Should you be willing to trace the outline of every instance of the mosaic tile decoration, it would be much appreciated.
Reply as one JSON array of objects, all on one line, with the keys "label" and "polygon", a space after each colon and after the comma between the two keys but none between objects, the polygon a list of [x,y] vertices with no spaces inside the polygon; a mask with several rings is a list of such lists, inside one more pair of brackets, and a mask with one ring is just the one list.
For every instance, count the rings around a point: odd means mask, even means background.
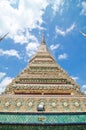
[{"label": "mosaic tile decoration", "polygon": [[80,114],[82,113],[75,114],[77,113],[73,114],[74,113],[70,114],[72,113],[57,114],[52,114],[54,113],[50,114],[41,114],[43,113],[37,114],[30,114],[26,113],[28,114],[20,113],[21,114],[17,113],[0,113],[0,123],[15,124],[15,123],[20,124],[65,124],[78,123],[82,123],[86,124],[86,113],[84,113]]},{"label": "mosaic tile decoration", "polygon": [[10,98],[9,95],[2,95],[4,96],[0,96],[0,112],[23,112],[21,113],[26,112],[30,112],[28,113],[32,112],[35,113],[39,111],[37,109],[38,105],[43,105],[45,109],[43,112],[43,113],[50,112],[48,113],[52,112],[57,113],[63,112],[61,113],[66,112],[86,112],[86,98],[82,96],[81,97],[77,96],[76,97],[68,96],[70,97],[64,96],[39,96],[35,95],[37,96],[31,95],[33,96],[27,95],[29,96],[23,96],[25,95],[21,96],[15,95],[16,96],[10,95]]}]

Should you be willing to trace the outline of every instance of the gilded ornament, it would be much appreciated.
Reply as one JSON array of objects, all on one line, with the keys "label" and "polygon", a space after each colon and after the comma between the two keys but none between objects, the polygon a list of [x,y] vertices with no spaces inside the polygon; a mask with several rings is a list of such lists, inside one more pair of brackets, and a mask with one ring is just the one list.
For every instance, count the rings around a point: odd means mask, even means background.
[{"label": "gilded ornament", "polygon": [[67,104],[69,103],[65,102],[62,104],[66,107],[69,105]]},{"label": "gilded ornament", "polygon": [[52,107],[56,107],[56,103],[54,102],[52,102]]},{"label": "gilded ornament", "polygon": [[32,101],[31,103],[30,101],[28,105],[31,107],[33,105]]},{"label": "gilded ornament", "polygon": [[11,104],[8,102],[6,102],[5,105],[7,107]]},{"label": "gilded ornament", "polygon": [[38,117],[38,120],[41,121],[45,121],[46,119],[46,117],[42,117],[44,116],[40,117],[42,116]]},{"label": "gilded ornament", "polygon": [[19,107],[23,104],[21,102],[17,102],[17,106]]},{"label": "gilded ornament", "polygon": [[78,108],[79,104],[78,102],[77,102],[75,102],[75,106],[77,106]]}]

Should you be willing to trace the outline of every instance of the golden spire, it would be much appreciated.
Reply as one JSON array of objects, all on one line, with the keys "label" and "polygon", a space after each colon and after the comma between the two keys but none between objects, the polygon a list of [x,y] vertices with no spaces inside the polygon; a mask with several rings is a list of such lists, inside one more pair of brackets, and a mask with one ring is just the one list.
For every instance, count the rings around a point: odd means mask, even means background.
[{"label": "golden spire", "polygon": [[44,32],[42,32],[42,44],[45,44],[45,41]]}]

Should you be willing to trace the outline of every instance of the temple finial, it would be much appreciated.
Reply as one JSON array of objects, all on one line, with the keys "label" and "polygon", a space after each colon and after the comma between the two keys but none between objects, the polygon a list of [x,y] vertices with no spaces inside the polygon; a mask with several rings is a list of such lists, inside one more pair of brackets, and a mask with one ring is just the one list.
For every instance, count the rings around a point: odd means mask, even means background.
[{"label": "temple finial", "polygon": [[8,33],[2,36],[0,36],[0,42],[7,36],[9,32]]},{"label": "temple finial", "polygon": [[42,32],[42,44],[45,44],[45,41],[44,32]]}]

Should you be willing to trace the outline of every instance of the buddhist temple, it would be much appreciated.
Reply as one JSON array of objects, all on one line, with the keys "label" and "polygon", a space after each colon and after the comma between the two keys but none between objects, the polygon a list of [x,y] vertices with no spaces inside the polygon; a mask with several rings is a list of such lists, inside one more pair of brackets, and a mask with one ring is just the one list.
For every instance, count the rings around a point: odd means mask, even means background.
[{"label": "buddhist temple", "polygon": [[41,130],[46,129],[53,130],[58,128],[58,130],[62,128],[62,130],[71,128],[72,130],[76,128],[78,128],[76,129],[82,128],[82,130],[86,129],[86,96],[85,94],[81,92],[80,87],[67,73],[64,69],[60,67],[60,66],[51,55],[45,41],[44,34],[42,37],[42,41],[36,53],[31,59],[29,63],[25,69],[15,78],[13,80],[6,88],[4,92],[0,95],[0,128],[7,128],[11,129],[15,127],[15,129],[23,129],[27,130],[28,128],[31,130],[36,130],[36,128]]}]

